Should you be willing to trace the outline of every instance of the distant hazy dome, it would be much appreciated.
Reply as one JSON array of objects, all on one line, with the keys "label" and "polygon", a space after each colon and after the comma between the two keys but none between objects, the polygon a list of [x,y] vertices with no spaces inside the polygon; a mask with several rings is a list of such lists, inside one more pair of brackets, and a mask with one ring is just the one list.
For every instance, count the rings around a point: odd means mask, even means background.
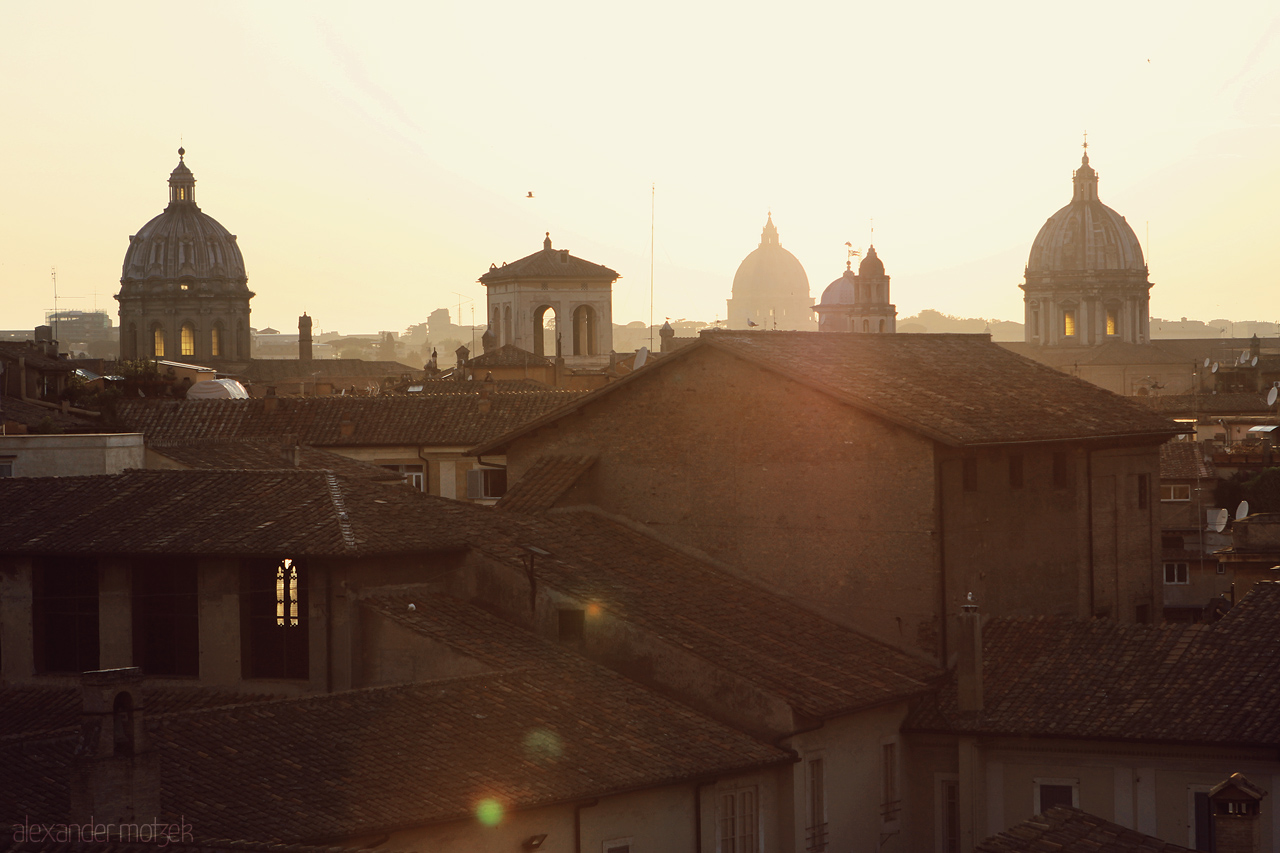
[{"label": "distant hazy dome", "polygon": [[1121,215],[1098,200],[1098,175],[1090,166],[1087,152],[1083,155],[1081,167],[1073,175],[1074,192],[1072,201],[1049,218],[1033,242],[1027,266],[1029,272],[1108,270],[1143,270],[1145,266],[1140,243],[1133,230]]},{"label": "distant hazy dome", "polygon": [[855,282],[855,275],[851,268],[851,263],[847,263],[845,272],[841,276],[829,284],[824,290],[820,301],[820,305],[851,305],[856,301]]},{"label": "distant hazy dome", "polygon": [[807,300],[809,296],[809,283],[804,268],[795,256],[780,245],[777,229],[771,220],[771,212],[763,229],[759,246],[742,261],[734,277],[732,288],[733,299],[781,296],[789,299],[799,296]]},{"label": "distant hazy dome", "polygon": [[881,276],[885,275],[885,268],[883,263],[879,258],[876,252],[874,245],[870,245],[866,254],[862,259],[859,266],[858,275],[863,276]]},{"label": "distant hazy dome", "polygon": [[121,282],[125,287],[148,280],[175,281],[182,279],[207,282],[209,286],[240,291],[246,288],[247,278],[243,259],[234,235],[196,205],[194,197],[195,179],[184,161],[185,150],[180,149],[180,161],[169,177],[169,203],[162,213],[150,220],[132,237],[124,259]]}]

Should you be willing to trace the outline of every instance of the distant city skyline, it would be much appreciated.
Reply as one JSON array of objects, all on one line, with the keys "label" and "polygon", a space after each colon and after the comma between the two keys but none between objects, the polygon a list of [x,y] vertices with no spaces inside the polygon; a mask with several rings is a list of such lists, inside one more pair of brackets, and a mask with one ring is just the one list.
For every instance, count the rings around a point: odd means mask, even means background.
[{"label": "distant city skyline", "polygon": [[1102,201],[1126,217],[1142,242],[1151,271],[1153,317],[1276,321],[1278,272],[1269,248],[1280,219],[1280,11],[1266,2],[1246,2],[1216,13],[1190,3],[1080,4],[1069,11],[1000,3],[851,8],[836,4],[736,6],[732,12],[665,3],[618,10],[587,4],[349,8],[336,4],[133,4],[121,8],[76,2],[54,7],[26,4],[6,9],[0,108],[11,118],[0,188],[0,328],[35,326],[54,305],[49,269],[57,266],[60,309],[104,309],[113,315],[127,238],[163,209],[178,144],[185,145],[202,209],[239,237],[254,298],[253,325],[288,330],[305,310],[320,329],[362,334],[423,320],[446,304],[459,324],[483,321],[481,273],[537,250],[547,230],[557,246],[620,271],[613,311],[616,322],[649,321],[650,203],[654,203],[654,317],[723,318],[736,266],[754,247],[770,210],[782,244],[804,264],[814,300],[844,268],[846,240],[864,249],[874,234],[902,318],[929,308],[957,316],[1022,321],[1022,270],[1039,225],[1068,200],[1085,130]]}]

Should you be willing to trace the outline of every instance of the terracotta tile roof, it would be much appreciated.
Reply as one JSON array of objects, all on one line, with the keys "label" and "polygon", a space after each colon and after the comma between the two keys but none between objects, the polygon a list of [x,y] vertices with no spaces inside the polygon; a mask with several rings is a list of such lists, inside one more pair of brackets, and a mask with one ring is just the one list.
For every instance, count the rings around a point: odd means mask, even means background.
[{"label": "terracotta tile roof", "polygon": [[1005,735],[1275,747],[1280,745],[1280,630],[1280,582],[1262,582],[1214,625],[1122,625],[1109,621],[1075,621],[1058,618],[994,619],[984,627],[984,711],[962,715],[956,708],[956,687],[952,677],[936,697],[917,708],[903,727],[908,730]]},{"label": "terracotta tile roof", "polygon": [[467,516],[465,504],[375,482],[344,479],[325,471],[144,470],[108,476],[0,479],[0,505],[8,509],[0,518],[0,554],[176,554],[353,556],[455,550],[465,547],[468,533],[460,529]]},{"label": "terracotta tile roof", "polygon": [[557,279],[564,278],[587,279],[607,279],[611,282],[619,278],[619,274],[610,268],[590,262],[574,256],[566,251],[551,248],[549,238],[544,244],[544,249],[513,262],[492,267],[478,279],[482,284],[491,284],[518,278],[538,278]]},{"label": "terracotta tile roof", "polygon": [[77,415],[70,413],[64,414],[60,410],[47,408],[15,397],[4,395],[0,397],[0,424],[7,422],[17,423],[29,427],[35,427],[47,421],[59,431],[66,433],[86,433],[107,431],[100,419]]},{"label": "terracotta tile roof", "polygon": [[[117,408],[119,420],[127,430],[145,433],[148,444],[200,439],[276,439],[285,434],[296,435],[300,443],[316,446],[428,445],[469,446],[504,433],[582,396],[584,392],[550,389],[535,391],[491,391],[488,413],[481,413],[479,383],[470,383],[451,392],[404,396],[294,398],[186,401],[137,400],[121,401]],[[344,421],[351,435],[343,435]]]},{"label": "terracotta tile roof", "polygon": [[399,377],[407,373],[421,373],[421,367],[415,367],[392,361],[376,361],[353,358],[315,359],[309,362],[304,362],[298,359],[254,359],[244,365],[235,375],[256,384],[266,384],[304,379],[310,382],[316,372],[320,372],[323,377],[363,378],[380,379],[386,377]]},{"label": "terracotta tile roof", "polygon": [[496,508],[515,512],[536,513],[550,509],[555,503],[594,463],[596,457],[592,455],[549,455],[539,458],[505,494],[496,504]]},{"label": "terracotta tile roof", "polygon": [[[286,458],[280,441],[267,439],[221,440],[213,439],[150,445],[148,449],[188,468],[253,470],[290,469],[294,467]],[[296,468],[306,470],[328,470],[343,477],[394,482],[403,479],[399,474],[374,464],[357,460],[306,445],[298,446],[299,459]]]},{"label": "terracotta tile roof", "polygon": [[780,696],[803,714],[823,718],[923,692],[941,673],[933,666],[822,618],[728,572],[689,556],[625,525],[590,512],[560,512],[543,516],[504,514],[509,523],[506,535],[477,545],[491,555],[523,567],[522,552],[513,542],[535,544],[554,555],[537,559],[539,581],[581,600],[598,604],[608,614],[630,622]]},{"label": "terracotta tile roof", "polygon": [[[73,729],[80,724],[81,693],[77,687],[66,687],[9,685],[0,689],[0,740],[21,736],[30,737],[36,734],[46,734]],[[202,688],[144,687],[137,691],[137,706],[147,709],[148,713],[163,713],[272,699],[277,697]]]},{"label": "terracotta tile roof", "polygon": [[25,359],[26,366],[43,373],[55,372],[60,373],[71,373],[77,368],[70,360],[51,358],[43,354],[39,347],[30,342],[0,341],[0,358],[15,364],[20,359]]},{"label": "terracotta tile roof", "polygon": [[467,366],[477,369],[481,369],[497,367],[524,367],[529,366],[544,367],[551,366],[555,363],[550,359],[519,348],[512,344],[504,345],[484,354],[473,357],[466,362]]},{"label": "terracotta tile roof", "polygon": [[1074,808],[1058,806],[1033,817],[979,843],[974,849],[976,853],[1040,853],[1047,850],[1056,853],[1190,853],[1189,849],[1140,833]]},{"label": "terracotta tile roof", "polygon": [[1182,428],[1139,404],[1080,379],[1066,375],[991,343],[986,335],[934,334],[870,334],[771,331],[738,332],[704,331],[697,344],[686,347],[511,432],[473,448],[474,453],[493,453],[510,441],[606,394],[621,392],[629,382],[667,368],[708,347],[744,359],[942,443],[955,446],[1110,438],[1161,439],[1180,433]]},{"label": "terracotta tile roof", "polygon": [[1195,357],[1189,358],[1181,353],[1164,348],[1157,342],[1142,344],[1119,341],[1111,341],[1095,346],[1072,346],[1050,347],[1020,342],[1004,342],[999,345],[1022,356],[1059,369],[1066,369],[1076,365],[1110,365],[1143,364],[1154,365],[1181,364],[1189,366]]},{"label": "terracotta tile roof", "polygon": [[1182,441],[1169,441],[1160,447],[1160,478],[1165,479],[1212,479],[1216,477],[1216,470],[1212,461],[1209,448],[1204,442]]}]

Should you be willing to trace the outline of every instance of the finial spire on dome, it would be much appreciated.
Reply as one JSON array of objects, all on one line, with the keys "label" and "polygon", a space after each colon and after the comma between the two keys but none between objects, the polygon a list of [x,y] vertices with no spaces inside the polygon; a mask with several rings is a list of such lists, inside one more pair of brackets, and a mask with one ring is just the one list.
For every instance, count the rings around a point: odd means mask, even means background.
[{"label": "finial spire on dome", "polygon": [[548,231],[546,234],[544,241],[544,250],[549,250],[552,248],[552,244],[550,236]]},{"label": "finial spire on dome", "polygon": [[771,210],[767,213],[767,221],[762,231],[761,246],[770,245],[777,245],[779,241],[777,227],[772,223]]},{"label": "finial spire on dome", "polygon": [[1098,200],[1097,185],[1097,173],[1089,164],[1087,135],[1086,131],[1082,146],[1084,150],[1080,167],[1076,170],[1073,176],[1073,183],[1074,187],[1073,200]]},{"label": "finial spire on dome", "polygon": [[1089,161],[1087,150],[1088,148],[1087,135],[1087,131],[1082,135],[1084,136],[1082,148],[1084,149],[1082,157],[1082,165],[1088,165]]}]

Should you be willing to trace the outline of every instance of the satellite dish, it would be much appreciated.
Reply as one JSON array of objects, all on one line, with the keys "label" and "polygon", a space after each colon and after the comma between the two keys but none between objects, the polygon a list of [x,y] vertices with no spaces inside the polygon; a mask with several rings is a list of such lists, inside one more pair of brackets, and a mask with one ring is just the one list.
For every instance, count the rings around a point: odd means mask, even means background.
[{"label": "satellite dish", "polygon": [[1257,366],[1259,360],[1257,356],[1252,357],[1252,358],[1250,362],[1250,366],[1255,367]]},{"label": "satellite dish", "polygon": [[1206,357],[1203,364],[1203,367],[1207,368],[1209,367],[1211,363],[1211,359],[1207,357]]},{"label": "satellite dish", "polygon": [[637,352],[636,356],[633,363],[633,370],[642,368],[646,362],[649,355],[649,350],[645,347],[641,347]]},{"label": "satellite dish", "polygon": [[1266,399],[1268,406],[1273,406],[1276,402],[1279,390],[1274,385],[1268,392]]},{"label": "satellite dish", "polygon": [[1229,519],[1229,512],[1225,509],[1221,509],[1216,513],[1211,525],[1212,529],[1216,532],[1223,532]]},{"label": "satellite dish", "polygon": [[1236,510],[1235,515],[1236,521],[1245,518],[1249,513],[1249,505],[1247,500],[1240,503]]},{"label": "satellite dish", "polygon": [[1238,363],[1242,365],[1247,361],[1248,357],[1247,353],[1243,352],[1239,355]]},{"label": "satellite dish", "polygon": [[1212,364],[1211,373],[1217,374],[1216,373],[1218,372],[1219,368],[1219,364],[1216,362]]}]

